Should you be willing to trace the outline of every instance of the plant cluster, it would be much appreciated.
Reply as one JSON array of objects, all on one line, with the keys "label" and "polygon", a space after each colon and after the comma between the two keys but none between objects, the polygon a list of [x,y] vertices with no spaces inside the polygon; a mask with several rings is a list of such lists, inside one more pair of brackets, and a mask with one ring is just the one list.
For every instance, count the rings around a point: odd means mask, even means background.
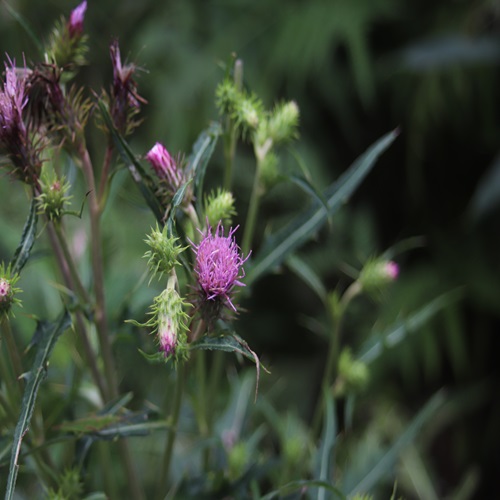
[{"label": "plant cluster", "polygon": [[[6,60],[0,99],[0,145],[9,177],[24,184],[31,204],[19,245],[10,262],[0,264],[1,385],[0,390],[0,467],[7,472],[1,482],[8,500],[17,494],[56,499],[90,498],[275,498],[290,494],[321,498],[366,498],[391,469],[403,444],[410,441],[443,401],[441,393],[432,398],[389,449],[385,468],[359,472],[354,466],[336,474],[333,453],[338,435],[336,401],[351,406],[370,381],[369,365],[383,349],[386,339],[375,337],[357,354],[341,336],[343,321],[354,299],[364,294],[381,299],[399,276],[399,267],[389,254],[374,257],[352,276],[349,286],[330,290],[295,251],[313,238],[369,173],[379,157],[394,142],[398,131],[388,133],[369,147],[335,183],[323,190],[317,189],[307,169],[291,175],[281,168],[281,151],[298,139],[299,107],[295,101],[281,102],[267,109],[263,101],[244,86],[242,61],[231,57],[215,94],[219,117],[200,134],[189,155],[172,155],[157,136],[148,152],[135,153],[127,141],[140,124],[146,101],[140,94],[136,64],[122,60],[118,39],[109,44],[112,80],[109,90],[87,90],[77,79],[89,55],[84,27],[86,0],[57,23],[37,62]],[[240,314],[258,314],[241,306],[259,278],[280,268],[287,265],[316,293],[324,306],[327,354],[309,423],[293,414],[282,415],[258,389],[261,377],[273,377],[251,347],[252,338],[244,340],[236,331]],[[114,208],[112,193],[116,177],[125,171],[150,212],[153,227],[145,237],[147,270],[137,288],[160,287],[148,310],[111,315],[103,254],[104,213]],[[18,281],[29,283],[30,267],[25,263],[35,260],[33,249],[44,237],[51,246],[62,310],[56,320],[39,319],[27,345],[12,313],[20,303]],[[295,183],[310,197],[310,202],[254,248],[261,201],[280,183]],[[146,359],[162,385],[160,405],[134,395],[123,388],[118,338],[125,329],[141,346],[128,353],[140,367]],[[239,217],[233,188],[238,169],[235,150],[241,141],[251,146],[256,162],[247,205]],[[52,373],[48,362],[61,336],[71,336],[68,352],[78,353],[78,363],[71,363],[71,383],[60,373]],[[69,237],[75,217],[87,229],[86,249],[91,265],[91,277],[83,275]],[[212,192],[205,189],[205,176],[219,139],[223,144],[224,176]],[[235,353],[237,363],[254,363],[255,372],[229,369],[232,390],[227,394],[223,352]],[[94,126],[104,132],[105,142],[101,166],[87,143],[88,130]],[[143,440],[151,446],[153,458],[137,443]],[[70,205],[83,190],[79,211]],[[56,398],[63,399],[54,410],[50,407]],[[52,384],[42,383],[49,373]],[[392,344],[404,339],[395,335]]]}]

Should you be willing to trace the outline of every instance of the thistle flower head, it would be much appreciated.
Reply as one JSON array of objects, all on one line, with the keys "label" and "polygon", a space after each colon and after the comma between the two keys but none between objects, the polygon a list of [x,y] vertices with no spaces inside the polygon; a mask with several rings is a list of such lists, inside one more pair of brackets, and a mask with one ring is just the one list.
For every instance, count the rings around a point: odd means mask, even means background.
[{"label": "thistle flower head", "polygon": [[145,241],[150,248],[143,257],[148,258],[148,266],[152,275],[158,274],[159,278],[164,274],[169,274],[177,264],[179,266],[178,255],[188,247],[183,247],[178,244],[179,239],[173,236],[168,234],[167,225],[161,231],[157,225],[150,233]]},{"label": "thistle flower head", "polygon": [[159,349],[167,357],[172,356],[176,359],[187,354],[184,348],[187,343],[187,335],[186,337],[188,315],[185,313],[184,309],[187,305],[174,288],[167,287],[159,296],[155,298],[151,313],[152,317],[145,325],[153,326],[156,333]]},{"label": "thistle flower head", "polygon": [[80,37],[83,33],[83,25],[85,14],[87,7],[87,1],[85,0],[80,4],[71,12],[67,25],[69,34],[71,38]]},{"label": "thistle flower head", "polygon": [[47,173],[43,172],[41,177],[40,184],[40,193],[37,197],[38,208],[39,212],[46,214],[49,220],[59,220],[64,213],[65,207],[70,200],[72,196],[67,194],[70,188],[70,184],[66,181],[65,177],[59,177],[54,173]]},{"label": "thistle flower head", "polygon": [[161,179],[165,179],[168,184],[171,191],[175,193],[185,182],[185,177],[182,170],[179,168],[178,163],[170,154],[163,144],[156,142],[152,149],[147,153],[146,158],[151,165],[157,175]]},{"label": "thistle flower head", "polygon": [[230,229],[228,236],[224,236],[224,229],[220,221],[214,233],[210,226],[199,245],[192,244],[196,257],[194,270],[196,274],[200,293],[205,301],[226,305],[236,312],[236,308],[231,299],[231,295],[235,286],[245,286],[240,280],[245,276],[243,265],[249,256],[245,257],[240,253],[240,249],[235,240],[234,234],[238,228]]},{"label": "thistle flower head", "polygon": [[121,133],[129,134],[139,123],[134,120],[134,116],[139,112],[141,105],[147,101],[138,94],[136,81],[134,80],[134,76],[137,70],[137,66],[132,63],[126,64],[122,64],[120,50],[117,39],[110,44],[110,53],[113,70],[113,82],[111,92],[111,113],[114,124]]}]

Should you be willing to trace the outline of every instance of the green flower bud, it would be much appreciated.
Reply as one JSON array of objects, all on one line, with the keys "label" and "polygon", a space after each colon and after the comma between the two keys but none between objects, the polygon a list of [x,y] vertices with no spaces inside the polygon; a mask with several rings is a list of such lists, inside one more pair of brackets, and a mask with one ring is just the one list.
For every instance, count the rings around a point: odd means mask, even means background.
[{"label": "green flower bud", "polygon": [[339,359],[339,375],[335,385],[335,396],[343,396],[351,392],[359,392],[365,388],[369,380],[369,373],[367,365],[364,363],[353,359],[350,349],[346,348],[341,353]]},{"label": "green flower bud", "polygon": [[237,103],[241,98],[241,92],[237,88],[234,82],[230,79],[226,79],[219,84],[216,90],[216,105],[221,115],[233,115],[237,107]]},{"label": "green flower bud", "polygon": [[397,279],[399,272],[399,267],[395,262],[381,259],[375,259],[367,262],[361,272],[358,281],[364,291],[371,293],[379,291],[390,283]]},{"label": "green flower bud", "polygon": [[278,165],[279,161],[277,156],[274,152],[270,151],[264,157],[261,162],[260,169],[260,180],[264,188],[264,189],[268,190],[274,186],[279,182],[281,177],[280,173],[278,169]]},{"label": "green flower bud", "polygon": [[230,226],[232,222],[232,217],[236,215],[234,207],[235,200],[231,192],[222,189],[218,189],[217,192],[212,192],[209,196],[205,198],[205,214],[208,220],[210,226],[215,227],[221,220],[223,225]]},{"label": "green flower bud", "polygon": [[64,176],[60,178],[54,173],[47,173],[43,172],[40,182],[41,193],[37,198],[38,212],[46,215],[49,220],[58,221],[64,213],[65,206],[72,197],[66,195],[70,188],[70,184],[66,182]]},{"label": "green flower bud", "polygon": [[148,258],[148,266],[152,275],[158,274],[159,279],[164,273],[168,275],[179,262],[177,259],[180,253],[188,247],[182,247],[176,243],[180,239],[169,235],[166,226],[161,231],[156,224],[156,229],[152,229],[145,242],[152,248],[144,254],[144,258]]},{"label": "green flower bud", "polygon": [[277,104],[268,119],[267,128],[268,137],[276,144],[288,141],[297,137],[297,131],[299,116],[299,110],[297,104],[293,101]]},{"label": "green flower bud", "polygon": [[14,296],[22,291],[18,288],[14,286],[19,279],[19,275],[11,273],[10,266],[5,269],[3,262],[0,266],[0,315],[7,315],[10,311],[13,304],[21,305],[21,301]]}]

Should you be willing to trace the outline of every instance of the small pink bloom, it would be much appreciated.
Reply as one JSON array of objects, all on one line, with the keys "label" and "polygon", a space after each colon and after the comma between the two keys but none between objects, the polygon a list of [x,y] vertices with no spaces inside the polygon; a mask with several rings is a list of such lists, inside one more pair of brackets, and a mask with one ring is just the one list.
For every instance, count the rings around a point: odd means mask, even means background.
[{"label": "small pink bloom", "polygon": [[154,169],[158,177],[167,180],[171,188],[174,192],[181,187],[184,181],[184,177],[181,170],[179,169],[175,160],[169,153],[165,146],[158,141],[148,153],[147,152],[146,158]]},{"label": "small pink bloom", "polygon": [[25,127],[22,121],[22,111],[27,102],[25,87],[25,78],[16,68],[14,62],[10,62],[10,66],[6,64],[5,76],[5,80],[2,91],[0,88],[0,138],[10,139],[9,134],[13,131],[24,131]]},{"label": "small pink bloom", "polygon": [[177,342],[177,333],[174,322],[172,317],[165,315],[161,315],[159,319],[159,324],[157,333],[159,345],[160,350],[167,356],[175,353]]},{"label": "small pink bloom", "polygon": [[0,302],[6,301],[8,297],[11,290],[11,288],[10,284],[6,279],[2,278],[1,280],[0,278]]},{"label": "small pink bloom", "polygon": [[239,227],[231,229],[227,237],[224,236],[224,229],[220,221],[214,235],[211,226],[199,245],[192,245],[196,254],[195,271],[202,294],[206,300],[211,301],[221,299],[227,302],[232,310],[237,311],[231,300],[231,296],[234,286],[246,286],[239,280],[245,276],[243,265],[249,256],[243,257],[233,235]]},{"label": "small pink bloom", "polygon": [[385,263],[385,269],[384,269],[387,276],[392,280],[398,279],[397,278],[399,274],[399,267],[396,263],[392,261],[389,261]]},{"label": "small pink bloom", "polygon": [[71,39],[72,38],[83,35],[83,25],[85,14],[87,7],[87,1],[85,0],[80,4],[71,12],[68,23],[68,28]]}]

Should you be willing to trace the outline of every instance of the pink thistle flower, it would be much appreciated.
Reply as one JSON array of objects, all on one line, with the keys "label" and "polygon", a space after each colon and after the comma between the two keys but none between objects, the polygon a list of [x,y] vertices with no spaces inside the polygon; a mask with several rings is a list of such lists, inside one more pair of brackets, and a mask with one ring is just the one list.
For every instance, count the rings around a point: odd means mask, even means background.
[{"label": "pink thistle flower", "polygon": [[177,344],[177,331],[175,327],[174,320],[172,317],[165,314],[160,314],[158,321],[158,330],[157,334],[160,352],[161,351],[164,353],[166,357],[171,355],[175,353],[176,348]]},{"label": "pink thistle flower", "polygon": [[156,142],[152,149],[147,153],[146,158],[154,169],[159,178],[167,180],[173,192],[178,190],[185,181],[184,176],[173,157],[169,153],[165,146],[159,142]]},{"label": "pink thistle flower", "polygon": [[5,302],[9,299],[9,295],[11,291],[11,287],[9,281],[4,278],[0,278],[0,302]]},{"label": "pink thistle flower", "polygon": [[69,32],[70,38],[80,37],[83,33],[83,25],[85,14],[87,7],[87,1],[85,0],[80,4],[71,12],[67,26]]},{"label": "pink thistle flower", "polygon": [[224,229],[220,221],[214,234],[210,226],[199,245],[192,244],[196,257],[194,270],[198,278],[198,283],[202,294],[207,301],[214,301],[221,300],[227,303],[232,310],[236,312],[236,308],[231,300],[231,294],[235,286],[246,286],[240,281],[245,275],[243,265],[248,258],[250,254],[245,257],[240,253],[240,249],[233,236],[238,228],[230,229],[228,236],[224,237]]}]

